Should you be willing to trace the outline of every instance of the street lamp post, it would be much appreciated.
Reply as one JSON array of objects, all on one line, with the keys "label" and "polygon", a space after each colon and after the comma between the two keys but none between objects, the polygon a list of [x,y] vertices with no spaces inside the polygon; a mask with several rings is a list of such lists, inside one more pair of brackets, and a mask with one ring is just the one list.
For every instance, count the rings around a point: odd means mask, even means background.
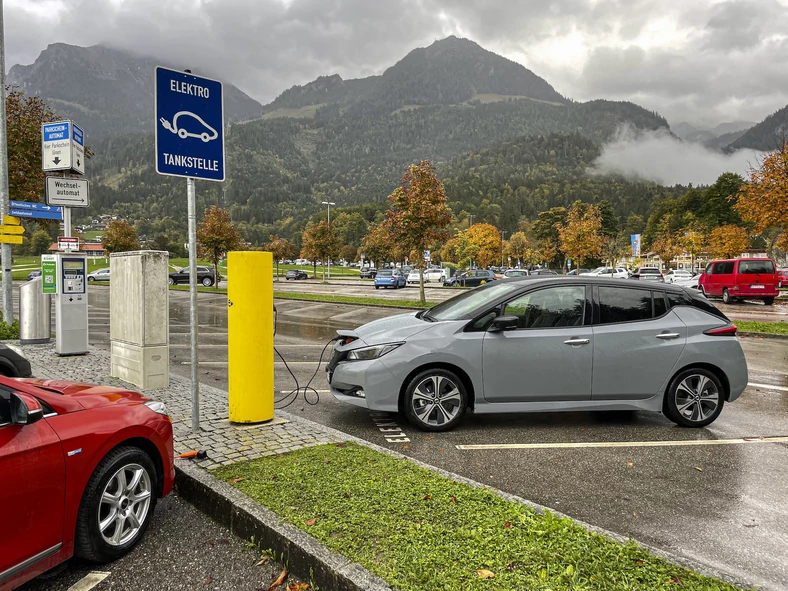
[{"label": "street lamp post", "polygon": [[[320,203],[327,206],[327,220],[329,233],[330,235],[330,207],[336,204],[333,202],[324,201]],[[330,254],[327,261],[328,269],[328,279],[330,279]]]}]

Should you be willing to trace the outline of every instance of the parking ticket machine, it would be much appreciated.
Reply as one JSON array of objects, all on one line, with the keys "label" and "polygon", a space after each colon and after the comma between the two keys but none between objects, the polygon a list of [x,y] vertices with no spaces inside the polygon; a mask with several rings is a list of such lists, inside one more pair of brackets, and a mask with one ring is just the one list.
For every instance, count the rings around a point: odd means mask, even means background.
[{"label": "parking ticket machine", "polygon": [[58,253],[56,261],[57,285],[56,314],[56,354],[61,355],[79,355],[88,353],[88,299],[86,287],[87,283],[87,259],[85,253]]}]

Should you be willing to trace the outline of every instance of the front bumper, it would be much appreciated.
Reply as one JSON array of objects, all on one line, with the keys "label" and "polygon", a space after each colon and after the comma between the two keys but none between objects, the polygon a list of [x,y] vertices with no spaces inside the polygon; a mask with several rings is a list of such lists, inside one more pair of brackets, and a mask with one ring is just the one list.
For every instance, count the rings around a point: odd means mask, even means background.
[{"label": "front bumper", "polygon": [[[397,412],[401,383],[379,359],[367,361],[341,361],[327,368],[330,392],[338,401],[373,410],[392,412]],[[359,390],[364,392],[364,397],[358,395]]]}]

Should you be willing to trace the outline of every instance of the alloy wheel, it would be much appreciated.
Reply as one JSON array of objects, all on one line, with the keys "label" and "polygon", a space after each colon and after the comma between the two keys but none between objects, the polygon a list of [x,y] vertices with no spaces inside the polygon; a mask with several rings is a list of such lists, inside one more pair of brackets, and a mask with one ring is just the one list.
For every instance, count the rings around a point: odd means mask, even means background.
[{"label": "alloy wheel", "polygon": [[454,381],[442,375],[428,376],[416,386],[411,397],[411,405],[414,416],[425,425],[434,426],[441,426],[453,421],[461,411],[462,405],[462,396]]},{"label": "alloy wheel", "polygon": [[720,403],[720,393],[715,383],[705,375],[697,374],[692,374],[683,379],[676,388],[675,399],[676,409],[680,415],[690,422],[701,422],[713,415]]},{"label": "alloy wheel", "polygon": [[151,478],[146,469],[138,464],[134,463],[121,467],[109,480],[102,493],[99,505],[98,518],[99,530],[104,541],[111,546],[122,546],[134,539],[138,534],[148,515],[152,496]]}]

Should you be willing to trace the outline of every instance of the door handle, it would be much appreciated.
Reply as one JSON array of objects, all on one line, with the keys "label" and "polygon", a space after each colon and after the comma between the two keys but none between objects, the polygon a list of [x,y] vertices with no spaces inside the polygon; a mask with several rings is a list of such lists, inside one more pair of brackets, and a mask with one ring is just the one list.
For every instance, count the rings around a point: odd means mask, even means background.
[{"label": "door handle", "polygon": [[590,340],[589,339],[575,338],[576,339],[571,339],[564,341],[564,344],[571,345],[582,345],[589,344]]},{"label": "door handle", "polygon": [[678,333],[662,333],[658,335],[656,335],[656,339],[657,338],[665,340],[670,340],[680,338],[681,335]]}]

